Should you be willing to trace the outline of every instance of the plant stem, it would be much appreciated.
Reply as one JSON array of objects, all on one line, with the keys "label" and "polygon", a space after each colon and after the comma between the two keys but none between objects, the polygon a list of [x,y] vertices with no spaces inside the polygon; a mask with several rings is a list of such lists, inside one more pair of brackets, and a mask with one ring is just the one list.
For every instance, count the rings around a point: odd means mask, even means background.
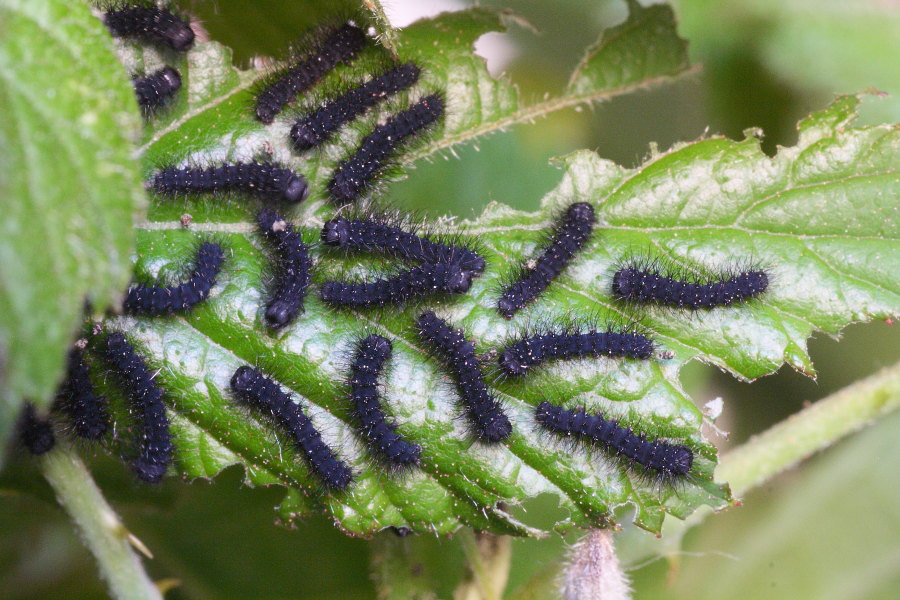
[{"label": "plant stem", "polygon": [[[824,449],[882,416],[900,407],[900,362],[838,391],[779,423],[723,456],[716,471],[716,480],[729,482],[735,496],[742,496],[818,451]],[[703,506],[684,521],[667,518],[663,530],[663,543],[666,549],[661,552],[659,540],[640,541],[629,551],[628,564],[633,565],[671,552],[676,561],[682,538],[688,530],[704,521],[714,511]]]},{"label": "plant stem", "polygon": [[486,533],[476,533],[466,530],[459,534],[469,569],[469,578],[454,591],[454,600],[501,600],[508,579],[511,560],[511,542],[509,536],[497,536]]},{"label": "plant stem", "polygon": [[415,559],[415,552],[411,550],[412,540],[383,532],[372,540],[370,547],[371,555],[370,563],[373,577],[379,600],[433,600],[436,596],[430,586],[431,578],[424,576],[422,565]]},{"label": "plant stem", "polygon": [[648,89],[677,80],[680,77],[698,72],[699,67],[693,67],[678,73],[658,76],[635,83],[626,84],[616,88],[607,88],[587,94],[578,94],[553,97],[541,102],[523,107],[506,117],[464,130],[454,134],[446,134],[440,139],[407,154],[402,160],[403,164],[411,164],[434,153],[495,131],[501,130],[520,123],[531,122],[557,111],[582,105],[589,106],[593,104],[610,100],[616,97],[642,89]]},{"label": "plant stem", "polygon": [[729,482],[735,495],[740,496],[807,458],[812,454],[829,446],[900,406],[900,362],[869,377],[848,386],[779,423],[723,456],[716,471],[716,479]]},{"label": "plant stem", "polygon": [[45,477],[56,493],[59,502],[72,518],[84,541],[97,560],[101,575],[108,583],[111,596],[118,600],[162,600],[162,596],[148,576],[129,542],[129,533],[113,510],[106,502],[80,458],[65,444],[59,441],[56,448],[41,458],[41,466]]}]

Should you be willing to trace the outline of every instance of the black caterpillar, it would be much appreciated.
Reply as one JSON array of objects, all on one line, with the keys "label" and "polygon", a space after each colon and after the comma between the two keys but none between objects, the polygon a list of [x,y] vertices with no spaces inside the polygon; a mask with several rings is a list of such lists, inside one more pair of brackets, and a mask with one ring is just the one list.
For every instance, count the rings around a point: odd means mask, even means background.
[{"label": "black caterpillar", "polygon": [[170,66],[166,66],[145,77],[134,79],[132,83],[141,110],[146,114],[152,113],[159,108],[181,88],[182,82],[179,72]]},{"label": "black caterpillar", "polygon": [[336,457],[333,451],[326,445],[310,420],[288,394],[284,392],[278,384],[252,367],[242,366],[236,370],[231,380],[231,387],[237,396],[244,401],[269,414],[291,437],[312,469],[329,489],[342,490],[349,485],[352,479],[351,469]]},{"label": "black caterpillar", "polygon": [[581,331],[576,328],[565,331],[543,333],[518,340],[505,348],[500,355],[498,361],[501,368],[506,374],[517,376],[525,375],[529,370],[549,360],[590,357],[617,356],[641,359],[651,358],[653,351],[653,342],[644,335],[608,329],[604,331]]},{"label": "black caterpillar", "polygon": [[323,76],[340,63],[349,61],[358,54],[366,44],[366,34],[359,28],[350,24],[345,24],[327,36],[321,44],[302,60],[279,74],[257,95],[255,111],[256,116],[262,123],[270,124],[278,113],[299,94],[309,89],[319,81]]},{"label": "black caterpillar", "polygon": [[422,131],[437,121],[444,112],[444,99],[438,94],[433,94],[422,99],[405,110],[392,116],[383,124],[377,126],[372,133],[365,138],[352,156],[340,162],[328,186],[329,193],[334,200],[341,203],[352,202],[366,189],[370,186],[375,175],[383,168],[390,157],[406,139]]},{"label": "black caterpillar", "polygon": [[25,403],[18,421],[18,435],[22,443],[31,454],[36,456],[44,454],[52,449],[55,444],[55,438],[52,426],[48,420],[39,416],[31,403]]},{"label": "black caterpillar", "polygon": [[458,264],[462,270],[478,274],[484,271],[486,264],[484,258],[472,249],[462,246],[443,243],[429,236],[419,236],[394,224],[387,218],[348,219],[343,217],[337,217],[326,222],[321,233],[322,242],[329,246],[358,251],[375,251],[404,259],[428,263],[437,263]]},{"label": "black caterpillar", "polygon": [[279,258],[277,266],[276,282],[270,298],[266,305],[265,317],[269,326],[277,329],[289,324],[303,308],[304,299],[311,279],[312,262],[307,245],[303,242],[301,234],[293,229],[293,225],[286,222],[284,218],[273,210],[265,209],[258,214],[257,221],[261,232],[272,244]]},{"label": "black caterpillar", "polygon": [[383,369],[385,362],[392,356],[392,345],[389,340],[378,335],[370,335],[359,342],[351,367],[350,386],[351,390],[350,397],[353,407],[353,414],[361,426],[361,432],[367,441],[373,454],[393,466],[402,467],[418,464],[421,449],[419,445],[404,440],[396,431],[396,426],[388,421],[379,396],[378,387],[378,378]]},{"label": "black caterpillar", "polygon": [[393,68],[328,103],[296,122],[291,129],[290,136],[294,146],[299,151],[308,150],[328,140],[334,132],[360,115],[368,109],[378,104],[394,94],[415,84],[419,77],[420,69],[413,63],[404,63]]},{"label": "black caterpillar", "polygon": [[673,444],[663,441],[648,441],[628,428],[620,426],[616,421],[605,419],[602,414],[588,415],[584,409],[568,410],[545,401],[536,408],[535,418],[542,427],[564,436],[574,436],[600,445],[632,462],[652,471],[666,481],[689,474],[693,461],[693,451],[686,446]]},{"label": "black caterpillar", "polygon": [[59,407],[67,414],[73,425],[76,435],[83,438],[93,440],[99,439],[106,433],[108,425],[108,416],[104,399],[95,394],[93,386],[89,378],[88,368],[84,361],[83,351],[74,347],[69,353],[66,379],[61,387],[57,402]]},{"label": "black caterpillar", "polygon": [[195,35],[190,25],[166,9],[155,6],[147,6],[133,5],[107,11],[103,17],[103,21],[114,37],[128,37],[140,39],[147,42],[166,45],[176,51],[186,51],[191,47],[195,39]]},{"label": "black caterpillar", "polygon": [[646,267],[635,263],[624,266],[614,274],[612,286],[613,295],[620,300],[644,304],[656,304],[696,310],[727,306],[754,298],[762,294],[768,288],[769,280],[767,273],[761,270],[747,270],[734,275],[723,275],[704,282],[679,280],[652,267]]},{"label": "black caterpillar", "polygon": [[214,284],[224,260],[224,252],[218,244],[206,242],[199,247],[196,255],[194,268],[189,278],[183,283],[169,287],[139,284],[129,288],[123,306],[125,311],[132,314],[147,315],[160,315],[186,311],[207,298]]},{"label": "black caterpillar", "polygon": [[297,203],[305,199],[309,191],[305,178],[290,169],[266,162],[252,162],[231,164],[205,168],[179,168],[171,167],[160,170],[154,177],[151,184],[154,191],[164,196],[227,191],[242,191],[267,200]]},{"label": "black caterpillar", "polygon": [[566,267],[587,241],[591,234],[596,220],[593,207],[587,203],[580,202],[570,205],[561,219],[554,227],[552,235],[541,254],[536,260],[533,267],[524,267],[521,276],[511,285],[505,289],[498,303],[498,310],[506,318],[511,318],[521,309],[536,299]]},{"label": "black caterpillar", "polygon": [[402,271],[392,277],[371,282],[353,283],[338,281],[328,281],[321,287],[320,296],[324,302],[332,305],[353,308],[362,308],[393,305],[398,305],[415,298],[444,293],[454,294],[465,293],[471,287],[472,273],[464,270],[457,264],[436,263],[418,266]]},{"label": "black caterpillar", "polygon": [[500,442],[508,438],[512,430],[512,425],[499,402],[490,392],[484,382],[482,374],[475,352],[475,345],[466,339],[461,330],[451,328],[445,321],[436,316],[434,312],[428,311],[421,314],[417,320],[417,325],[419,336],[443,357],[453,373],[468,418],[473,427],[478,438],[490,442]]},{"label": "black caterpillar", "polygon": [[143,359],[127,341],[121,332],[115,332],[109,335],[101,352],[119,377],[123,385],[124,390],[134,410],[138,413],[141,431],[139,439],[139,454],[132,467],[140,480],[150,483],[160,482],[172,459],[173,448],[166,409],[163,401],[164,393],[154,380],[155,374],[151,373]]}]

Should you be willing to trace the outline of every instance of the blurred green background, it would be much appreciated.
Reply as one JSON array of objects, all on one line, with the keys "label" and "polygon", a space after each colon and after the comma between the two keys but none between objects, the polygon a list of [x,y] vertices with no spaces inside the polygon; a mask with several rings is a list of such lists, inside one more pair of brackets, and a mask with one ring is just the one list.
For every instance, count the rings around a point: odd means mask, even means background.
[{"label": "blurred green background", "polygon": [[[391,201],[424,212],[474,216],[492,199],[531,210],[560,177],[547,159],[580,148],[596,149],[602,156],[628,166],[639,164],[653,141],[661,148],[710,133],[738,137],[750,126],[764,129],[763,148],[770,153],[796,141],[795,121],[828,103],[832,96],[874,86],[893,96],[869,99],[864,106],[864,123],[900,122],[900,3],[884,0],[684,0],[675,4],[682,35],[690,41],[692,58],[704,71],[671,86],[624,97],[590,110],[570,111],[493,136],[458,152],[459,160],[438,158],[413,170],[409,179],[391,186]],[[673,561],[658,560],[631,570],[637,598],[895,598],[900,588],[900,509],[897,474],[900,470],[900,415],[894,415],[746,496],[744,506],[710,518],[688,534],[683,552]],[[294,598],[327,599],[375,598],[368,568],[370,542],[346,538],[322,518],[311,518],[292,532],[272,525],[279,489],[243,489],[237,470],[226,471],[215,483],[169,481],[155,489],[136,485],[118,462],[99,456],[92,463],[99,483],[130,529],[153,550],[155,558],[146,562],[153,578],[179,578],[180,584],[166,598]],[[710,367],[693,363],[683,373],[684,384],[699,404],[720,396],[727,402],[719,426],[731,433],[727,440],[713,440],[725,450],[805,406],[900,359],[897,330],[882,322],[849,327],[840,342],[822,335],[809,343],[819,374],[816,382],[788,370],[748,385]],[[105,598],[92,561],[45,487],[35,484],[39,500],[0,489],[0,596],[10,598]],[[491,1],[480,4],[509,7],[539,29],[514,28],[505,36],[491,36],[479,47],[519,86],[525,100],[560,91],[581,54],[601,30],[624,19],[626,8],[622,0]],[[245,65],[253,55],[277,53],[318,15],[315,1],[258,1],[181,2],[204,21],[211,37],[235,48],[235,63]],[[567,546],[578,537],[514,541],[509,593],[521,599],[551,597],[548,585]],[[465,569],[459,541],[421,537],[404,540],[422,561],[423,576],[435,578],[440,598],[448,598]],[[467,6],[462,0],[411,0],[388,3],[395,15]],[[549,524],[558,516],[554,501],[540,498],[523,507]],[[629,526],[619,538],[624,549],[661,542]],[[5,477],[35,477],[26,461],[19,461]]]}]

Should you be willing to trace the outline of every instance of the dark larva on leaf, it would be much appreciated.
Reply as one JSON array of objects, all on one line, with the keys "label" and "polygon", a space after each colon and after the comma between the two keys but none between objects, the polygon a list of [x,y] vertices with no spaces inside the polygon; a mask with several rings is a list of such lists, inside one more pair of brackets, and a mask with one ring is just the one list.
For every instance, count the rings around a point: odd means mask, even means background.
[{"label": "dark larva on leaf", "polygon": [[61,387],[57,402],[59,407],[69,418],[72,423],[76,435],[86,439],[97,440],[105,434],[108,426],[108,417],[105,400],[96,394],[89,377],[89,370],[84,361],[83,351],[74,347],[69,354],[66,379]]},{"label": "dark larva on leaf", "polygon": [[133,85],[141,110],[146,114],[152,113],[159,108],[179,90],[182,82],[179,72],[174,68],[167,66],[145,77],[133,79]]},{"label": "dark larva on leaf", "polygon": [[47,419],[39,416],[31,403],[25,403],[18,421],[18,433],[20,441],[32,455],[41,455],[51,450],[55,444],[55,438],[51,424]]},{"label": "dark larva on leaf", "polygon": [[115,332],[109,335],[101,351],[105,359],[111,366],[120,380],[125,393],[138,417],[140,427],[138,456],[132,466],[138,478],[148,483],[157,483],[162,479],[172,459],[173,448],[164,399],[164,391],[154,382],[155,376],[148,368],[143,358],[139,355],[121,332]]},{"label": "dark larva on leaf", "polygon": [[380,103],[392,95],[415,84],[419,77],[420,69],[413,63],[404,63],[393,68],[378,76],[373,78],[312,112],[295,123],[291,129],[290,136],[294,147],[299,151],[308,150],[328,140],[335,131],[356,118],[370,108]]},{"label": "dark larva on leaf", "polygon": [[212,193],[231,191],[241,191],[266,200],[296,203],[305,199],[308,193],[308,187],[304,177],[290,169],[271,163],[250,162],[224,165],[204,168],[164,168],[157,173],[152,181],[152,187],[158,194],[169,197],[184,194]]},{"label": "dark larva on leaf", "polygon": [[504,290],[498,304],[498,310],[505,318],[511,318],[521,309],[536,299],[568,265],[590,237],[596,220],[593,207],[587,203],[580,202],[569,205],[561,220],[555,224],[551,237],[532,266],[523,267],[520,275],[515,282]]},{"label": "dark larva on leaf", "polygon": [[754,298],[766,291],[769,283],[768,274],[762,270],[750,269],[718,276],[705,281],[681,279],[651,266],[635,263],[624,266],[614,274],[612,286],[613,295],[620,300],[642,304],[656,304],[694,310],[727,306]]},{"label": "dark larva on leaf", "polygon": [[442,319],[436,316],[434,312],[429,311],[421,313],[417,320],[418,335],[438,354],[443,358],[453,375],[468,419],[479,439],[489,442],[500,442],[508,438],[512,430],[512,426],[500,403],[490,392],[484,382],[483,377],[475,352],[475,345],[466,339],[462,331],[451,327]]},{"label": "dark larva on leaf", "polygon": [[340,162],[328,186],[331,197],[338,203],[348,203],[357,199],[361,193],[371,185],[375,177],[386,165],[389,159],[408,138],[422,132],[439,119],[444,112],[444,99],[438,94],[433,94],[422,99],[405,110],[392,116],[383,124],[379,125],[365,138],[352,156]]},{"label": "dark larva on leaf", "polygon": [[267,125],[299,94],[309,89],[319,81],[323,76],[340,63],[348,61],[355,57],[366,44],[366,34],[359,28],[350,24],[346,24],[332,32],[313,50],[302,59],[276,75],[268,85],[257,95],[255,110],[256,118]]},{"label": "dark larva on leaf", "polygon": [[312,262],[307,245],[303,242],[301,234],[293,229],[293,225],[286,222],[284,218],[273,210],[265,209],[258,214],[257,221],[261,232],[272,244],[278,256],[275,286],[266,305],[265,317],[269,326],[277,329],[289,324],[303,308],[304,299],[311,279]]},{"label": "dark larva on leaf", "polygon": [[500,355],[498,361],[501,368],[506,374],[516,376],[526,375],[531,369],[551,360],[591,357],[626,357],[640,359],[649,359],[653,352],[653,342],[644,335],[625,331],[603,330],[580,331],[576,328],[564,331],[549,331],[518,340],[507,346]]},{"label": "dark larva on leaf", "polygon": [[125,311],[132,314],[159,315],[187,311],[208,297],[224,260],[224,252],[219,244],[204,242],[197,251],[194,268],[189,278],[181,284],[167,287],[138,284],[129,288],[123,306]]},{"label": "dark larva on leaf", "polygon": [[323,441],[319,432],[297,403],[274,381],[252,367],[242,366],[236,370],[231,380],[231,388],[240,399],[268,414],[289,434],[311,468],[329,489],[342,490],[349,485],[352,479],[351,469],[336,457],[334,453]]},{"label": "dark larva on leaf", "polygon": [[378,389],[378,378],[392,353],[392,345],[390,341],[378,335],[369,335],[358,343],[351,367],[350,384],[350,397],[354,415],[360,425],[360,429],[373,455],[394,467],[405,467],[418,463],[421,450],[419,445],[406,441],[397,433],[395,425],[389,422],[383,407]]},{"label": "dark larva on leaf", "polygon": [[461,245],[445,243],[428,235],[422,236],[418,235],[390,222],[390,219],[373,218],[351,219],[337,217],[326,222],[321,233],[321,239],[326,245],[348,250],[378,252],[400,258],[428,263],[437,263],[458,264],[461,269],[479,274],[485,270],[485,261],[483,257],[470,248]]},{"label": "dark larva on leaf", "polygon": [[195,37],[194,33],[189,24],[178,17],[167,9],[154,6],[128,5],[106,11],[103,17],[103,21],[113,36],[134,38],[147,42],[166,45],[177,51],[184,51],[189,49],[193,44]]},{"label": "dark larva on leaf", "polygon": [[584,409],[568,410],[545,401],[536,408],[535,418],[542,427],[563,436],[573,436],[594,444],[600,445],[619,456],[652,472],[663,481],[670,481],[688,474],[693,464],[693,453],[690,448],[663,441],[649,441],[629,428],[620,426],[616,421],[607,419],[601,414],[587,414]]},{"label": "dark larva on leaf", "polygon": [[328,281],[321,287],[320,296],[327,304],[352,308],[359,308],[400,305],[412,299],[421,298],[438,294],[456,294],[465,293],[470,288],[472,280],[472,272],[463,270],[458,264],[437,263],[418,266],[402,271],[391,277],[370,282],[356,283],[337,281]]}]

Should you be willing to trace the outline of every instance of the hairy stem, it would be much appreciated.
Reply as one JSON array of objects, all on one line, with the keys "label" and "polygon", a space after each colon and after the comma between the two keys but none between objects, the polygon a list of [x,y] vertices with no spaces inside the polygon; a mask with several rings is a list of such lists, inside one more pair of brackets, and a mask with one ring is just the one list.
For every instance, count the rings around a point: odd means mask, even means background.
[{"label": "hairy stem", "polygon": [[497,536],[486,533],[475,533],[467,530],[459,534],[468,563],[469,577],[454,591],[454,600],[501,600],[508,579],[511,560],[511,542],[509,536]]},{"label": "hairy stem", "polygon": [[102,577],[106,580],[112,597],[118,600],[162,600],[162,595],[145,572],[140,560],[132,548],[129,533],[113,510],[106,502],[80,458],[67,445],[58,442],[57,447],[42,457],[41,466],[45,477],[55,492],[59,502],[73,520],[82,538],[95,557]]},{"label": "hairy stem", "polygon": [[363,3],[366,9],[372,13],[375,26],[378,32],[378,38],[382,45],[390,51],[392,55],[397,56],[398,44],[398,38],[388,18],[380,0],[364,0]]},{"label": "hairy stem", "polygon": [[896,409],[900,406],[900,362],[841,390],[795,414],[722,457],[716,472],[716,480],[729,481],[736,496],[740,496],[837,441]]}]

